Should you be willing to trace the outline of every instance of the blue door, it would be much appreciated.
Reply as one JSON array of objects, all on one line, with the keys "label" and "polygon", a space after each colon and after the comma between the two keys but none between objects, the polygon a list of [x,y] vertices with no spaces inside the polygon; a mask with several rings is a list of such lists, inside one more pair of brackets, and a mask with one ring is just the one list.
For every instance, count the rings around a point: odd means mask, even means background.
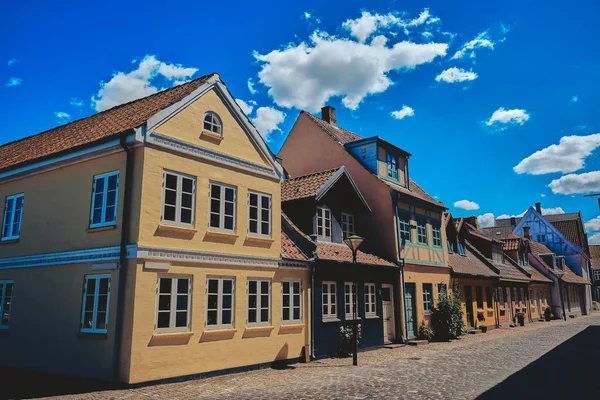
[{"label": "blue door", "polygon": [[415,303],[415,283],[405,283],[405,313],[407,334],[407,338],[412,338],[416,337],[416,321],[415,316],[416,312]]}]

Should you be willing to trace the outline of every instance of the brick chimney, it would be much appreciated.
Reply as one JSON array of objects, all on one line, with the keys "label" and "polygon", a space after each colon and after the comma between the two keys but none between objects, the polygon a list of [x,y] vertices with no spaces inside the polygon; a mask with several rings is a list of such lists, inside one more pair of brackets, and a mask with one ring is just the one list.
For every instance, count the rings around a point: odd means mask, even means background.
[{"label": "brick chimney", "polygon": [[478,222],[478,220],[476,216],[471,216],[469,217],[465,217],[465,221],[470,224],[472,225],[477,229],[479,229],[480,228]]},{"label": "brick chimney", "polygon": [[537,212],[541,215],[542,213],[541,208],[541,204],[540,202],[536,202],[535,204],[535,208]]},{"label": "brick chimney", "polygon": [[326,106],[321,108],[322,115],[321,119],[333,125],[337,125],[336,115],[335,108],[331,107],[333,106]]},{"label": "brick chimney", "polygon": [[530,228],[529,226],[523,226],[523,234],[524,238],[529,239],[531,239]]},{"label": "brick chimney", "polygon": [[516,226],[516,217],[510,217],[510,223],[513,228]]}]

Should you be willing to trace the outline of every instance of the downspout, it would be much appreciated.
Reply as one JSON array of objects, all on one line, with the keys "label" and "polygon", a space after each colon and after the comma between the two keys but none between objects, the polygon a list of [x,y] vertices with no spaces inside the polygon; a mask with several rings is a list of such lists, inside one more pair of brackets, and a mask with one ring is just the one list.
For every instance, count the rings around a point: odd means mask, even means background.
[{"label": "downspout", "polygon": [[496,310],[495,323],[496,321],[496,328],[500,328],[499,317],[500,310],[500,306],[498,301],[498,297],[497,295],[499,291],[498,281],[494,281],[494,289],[493,298],[495,298]]},{"label": "downspout", "polygon": [[311,317],[310,340],[310,352],[309,359],[314,359],[315,329],[315,324],[314,293],[315,288],[314,281],[314,274],[315,264],[314,259],[310,269],[311,291],[311,303],[310,307],[311,313]]},{"label": "downspout", "polygon": [[[399,234],[398,223],[399,217],[397,203],[398,200],[396,192],[393,192],[392,195],[393,202],[392,203],[395,218],[394,225],[396,233],[397,241],[397,245],[398,257],[400,260],[400,281],[401,286],[399,291],[401,307],[399,305],[398,309],[403,313],[400,316],[400,321],[404,320],[404,325],[402,328],[403,332],[401,334],[401,342],[406,343],[408,340],[407,336],[408,328],[408,324],[406,318],[406,306],[404,294],[405,294],[405,282],[404,277],[405,261],[403,257],[401,257],[401,251],[402,239]],[[399,324],[402,326],[402,323]],[[408,162],[407,165],[408,168]]]},{"label": "downspout", "polygon": [[127,246],[129,242],[129,231],[131,212],[132,191],[133,185],[134,154],[133,151],[126,142],[127,134],[122,134],[120,140],[120,144],[126,154],[126,165],[124,198],[124,202],[121,227],[121,233],[119,267],[118,274],[117,308],[115,319],[115,336],[113,350],[113,361],[114,381],[118,383],[120,371],[119,357],[122,347],[122,339],[123,313],[124,305],[126,268],[127,260]]}]

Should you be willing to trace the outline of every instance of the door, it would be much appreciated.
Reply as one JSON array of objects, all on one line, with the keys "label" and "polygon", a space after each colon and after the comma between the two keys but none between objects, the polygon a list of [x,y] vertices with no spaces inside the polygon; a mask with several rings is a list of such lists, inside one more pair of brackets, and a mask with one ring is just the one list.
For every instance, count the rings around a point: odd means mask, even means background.
[{"label": "door", "polygon": [[464,288],[465,298],[465,302],[467,317],[468,328],[472,328],[474,326],[474,322],[473,317],[474,317],[472,292],[472,289],[470,285],[465,285]]},{"label": "door", "polygon": [[412,338],[416,337],[416,320],[415,295],[416,291],[414,283],[405,283],[405,305],[406,311],[405,316],[406,320],[407,338]]},{"label": "door", "polygon": [[388,343],[395,340],[395,327],[393,295],[393,286],[389,284],[383,284],[381,294],[383,306],[383,325],[384,343]]}]

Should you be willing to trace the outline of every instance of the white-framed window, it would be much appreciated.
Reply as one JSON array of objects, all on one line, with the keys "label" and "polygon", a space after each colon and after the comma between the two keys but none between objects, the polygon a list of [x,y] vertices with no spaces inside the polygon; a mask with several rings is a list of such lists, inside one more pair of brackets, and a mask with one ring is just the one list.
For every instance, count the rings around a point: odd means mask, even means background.
[{"label": "white-framed window", "polygon": [[157,288],[157,312],[155,329],[157,332],[174,331],[186,331],[190,330],[190,312],[192,289],[192,282],[191,277],[164,275],[158,277]]},{"label": "white-framed window", "polygon": [[190,225],[194,225],[194,214],[196,190],[196,178],[191,176],[168,171],[163,171],[163,205],[162,220],[177,224]]},{"label": "white-framed window", "polygon": [[433,224],[432,225],[432,245],[435,247],[442,247],[441,236],[441,227],[437,225]]},{"label": "white-framed window", "polygon": [[210,111],[205,114],[203,121],[203,129],[210,132],[215,134],[222,135],[222,123],[220,117],[215,112]]},{"label": "white-framed window", "polygon": [[376,301],[376,287],[374,283],[366,283],[364,288],[365,292],[365,316],[377,316]]},{"label": "white-framed window", "polygon": [[10,280],[2,280],[0,283],[0,329],[8,329],[9,325],[11,308],[12,302],[14,281]]},{"label": "white-framed window", "polygon": [[300,322],[302,319],[302,311],[301,300],[302,296],[301,281],[282,281],[281,291],[282,289],[282,320],[285,322]]},{"label": "white-framed window", "polygon": [[400,239],[404,239],[405,241],[410,243],[412,240],[411,228],[410,223],[410,218],[408,215],[404,214],[400,214],[398,217],[398,222],[400,234]]},{"label": "white-framed window", "polygon": [[90,228],[94,228],[113,225],[116,223],[119,177],[119,170],[94,176],[92,194],[90,222]]},{"label": "white-framed window", "polygon": [[102,274],[100,275],[89,275],[85,276],[83,295],[81,325],[80,332],[101,333],[106,333],[107,329],[109,312],[110,298],[111,276],[108,274]]},{"label": "white-framed window", "polygon": [[19,238],[22,218],[24,199],[24,193],[8,196],[5,198],[4,210],[1,240],[13,240]]},{"label": "white-framed window", "polygon": [[[353,319],[355,312],[358,319],[358,311],[356,308],[356,292],[354,289],[354,284],[351,282],[345,282],[344,287],[345,309],[345,315],[346,319]],[[355,290],[358,290],[357,286]]]},{"label": "white-framed window", "polygon": [[322,291],[323,319],[333,318],[337,318],[337,297],[336,282],[322,282]]},{"label": "white-framed window", "polygon": [[418,243],[421,244],[427,245],[428,244],[427,231],[427,226],[425,221],[423,220],[417,220],[417,235]]},{"label": "white-framed window", "polygon": [[247,283],[247,287],[248,301],[247,305],[248,309],[247,320],[248,324],[265,324],[270,322],[270,305],[271,281],[263,279],[249,279]]},{"label": "white-framed window", "polygon": [[346,238],[352,236],[355,232],[354,216],[351,214],[346,213],[342,213],[341,216],[341,221],[343,237]]},{"label": "white-framed window", "polygon": [[432,303],[433,295],[433,291],[432,284],[430,283],[424,283],[422,284],[423,294],[423,301],[424,313],[426,314],[430,314],[431,312]]},{"label": "white-framed window", "polygon": [[250,191],[248,195],[248,232],[254,234],[270,236],[271,232],[271,217],[272,199],[271,195],[267,194]]},{"label": "white-framed window", "polygon": [[211,327],[233,327],[234,319],[234,307],[235,285],[235,279],[228,277],[211,277],[207,279],[207,305],[206,326]]},{"label": "white-framed window", "polygon": [[317,219],[316,223],[317,229],[317,236],[325,238],[331,238],[331,212],[328,208],[322,207],[317,207]]},{"label": "white-framed window", "polygon": [[222,230],[233,231],[235,230],[236,211],[237,187],[214,182],[210,182],[210,197],[209,220],[209,227]]},{"label": "white-framed window", "polygon": [[398,178],[398,162],[397,157],[387,152],[386,156],[387,176],[390,178],[397,180]]},{"label": "white-framed window", "polygon": [[595,281],[600,281],[600,271],[594,271],[594,277]]}]

